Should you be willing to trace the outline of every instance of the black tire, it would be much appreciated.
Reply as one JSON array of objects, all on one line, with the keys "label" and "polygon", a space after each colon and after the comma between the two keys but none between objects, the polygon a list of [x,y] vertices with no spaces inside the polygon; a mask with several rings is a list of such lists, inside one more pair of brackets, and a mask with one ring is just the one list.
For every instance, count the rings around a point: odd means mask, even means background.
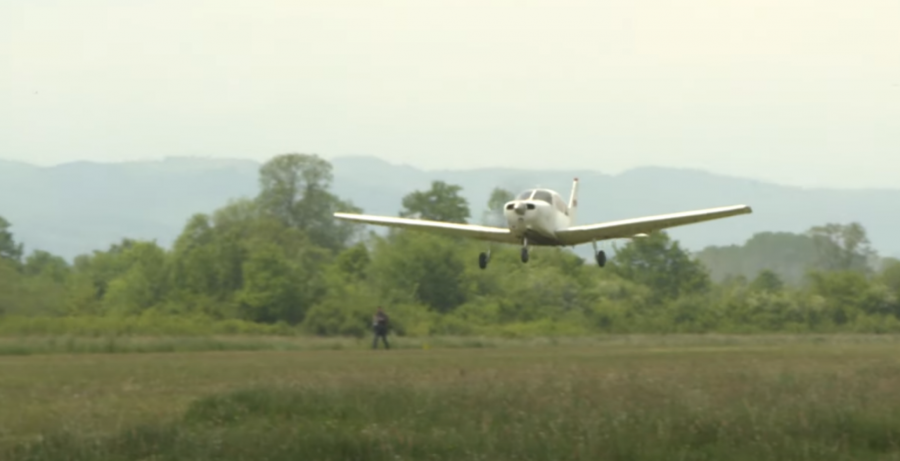
[{"label": "black tire", "polygon": [[596,256],[596,260],[598,264],[599,267],[604,267],[606,263],[607,259],[605,252],[602,250],[598,251],[598,252]]},{"label": "black tire", "polygon": [[527,263],[529,259],[529,252],[527,248],[522,248],[521,251],[521,259],[523,263]]},{"label": "black tire", "polygon": [[479,267],[484,270],[487,266],[488,262],[488,257],[486,253],[482,252],[479,256]]}]

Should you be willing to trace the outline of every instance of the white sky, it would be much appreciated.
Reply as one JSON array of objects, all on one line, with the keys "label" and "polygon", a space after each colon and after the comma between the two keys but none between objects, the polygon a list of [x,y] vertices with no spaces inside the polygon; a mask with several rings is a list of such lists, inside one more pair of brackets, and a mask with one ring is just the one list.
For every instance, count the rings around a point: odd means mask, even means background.
[{"label": "white sky", "polygon": [[489,166],[593,169],[611,173],[643,165],[687,167],[799,185],[845,187],[900,187],[900,1],[747,0],[639,1],[346,1],[208,1],[0,0],[0,157],[46,165],[78,160],[117,161],[189,155],[264,159],[287,151],[314,152],[327,157],[363,154],[425,168],[469,168]]}]

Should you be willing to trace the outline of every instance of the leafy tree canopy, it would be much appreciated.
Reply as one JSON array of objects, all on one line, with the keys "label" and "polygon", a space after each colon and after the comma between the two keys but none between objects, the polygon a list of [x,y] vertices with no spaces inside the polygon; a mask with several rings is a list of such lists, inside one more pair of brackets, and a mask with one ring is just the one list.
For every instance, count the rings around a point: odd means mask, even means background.
[{"label": "leafy tree canopy", "polygon": [[831,223],[821,226],[812,227],[807,233],[813,240],[817,254],[817,267],[823,270],[853,270],[863,272],[870,272],[870,267],[874,254],[865,230],[860,224],[855,222],[846,225]]},{"label": "leafy tree canopy", "polygon": [[470,216],[470,212],[467,200],[460,195],[461,187],[457,185],[452,185],[442,181],[433,181],[430,189],[426,191],[415,191],[405,196],[402,201],[403,210],[399,213],[401,217],[417,216],[422,219],[461,223],[466,223]]},{"label": "leafy tree canopy", "polygon": [[332,194],[329,189],[333,180],[332,167],[330,163],[316,155],[293,153],[275,156],[260,168],[260,183],[261,191],[256,200],[261,210],[275,217],[286,225],[306,232],[314,244],[336,251],[344,248],[353,237],[358,228],[355,224],[333,219],[333,213],[338,211],[351,212],[360,212],[358,208]]},{"label": "leafy tree canopy", "polygon": [[653,291],[656,300],[674,299],[683,294],[691,294],[703,291],[709,287],[710,283],[707,271],[700,262],[694,259],[664,232],[655,232],[644,238],[633,239],[622,248],[617,248],[615,256],[609,263],[610,270],[625,279],[649,286]]}]

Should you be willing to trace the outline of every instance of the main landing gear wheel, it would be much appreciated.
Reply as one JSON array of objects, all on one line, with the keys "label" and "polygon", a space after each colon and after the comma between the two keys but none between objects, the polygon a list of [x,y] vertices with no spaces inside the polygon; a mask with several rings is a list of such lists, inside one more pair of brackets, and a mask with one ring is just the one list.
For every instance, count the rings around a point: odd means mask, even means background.
[{"label": "main landing gear wheel", "polygon": [[596,253],[595,259],[596,258],[597,265],[601,267],[604,267],[607,260],[606,254],[603,250],[601,250]]},{"label": "main landing gear wheel", "polygon": [[521,259],[523,263],[527,263],[529,259],[529,253],[528,248],[523,247],[521,250]]},{"label": "main landing gear wheel", "polygon": [[482,252],[479,256],[479,267],[484,270],[487,266],[489,259],[489,257],[487,253]]}]

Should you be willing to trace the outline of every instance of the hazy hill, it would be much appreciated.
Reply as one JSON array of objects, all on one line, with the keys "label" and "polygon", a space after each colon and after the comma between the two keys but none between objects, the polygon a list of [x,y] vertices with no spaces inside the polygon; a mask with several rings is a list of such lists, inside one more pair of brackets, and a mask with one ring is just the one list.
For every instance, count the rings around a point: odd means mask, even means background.
[{"label": "hazy hill", "polygon": [[[895,230],[900,228],[900,190],[808,190],[689,170],[662,168],[638,168],[615,176],[593,171],[538,171],[507,169],[487,169],[448,171],[425,171],[407,166],[393,165],[371,157],[347,157],[331,160],[335,168],[335,192],[372,213],[397,215],[402,197],[412,190],[427,188],[434,178],[462,185],[477,221],[492,188],[498,185],[515,191],[532,186],[551,187],[567,195],[573,176],[581,179],[579,221],[590,222],[724,205],[746,203],[754,207],[755,214],[673,230],[671,234],[695,251],[709,245],[741,244],[755,232],[770,231],[802,232],[814,224],[859,221],[865,226],[876,249],[884,255],[900,255],[900,238]],[[0,161],[0,214],[12,222],[18,239],[26,244],[26,250],[40,248],[70,258],[81,253],[103,248],[124,237],[155,239],[163,245],[170,245],[192,213],[209,212],[235,198],[256,194],[258,163],[252,161],[174,158],[163,161],[108,164],[81,162],[45,168],[14,162]]]}]

